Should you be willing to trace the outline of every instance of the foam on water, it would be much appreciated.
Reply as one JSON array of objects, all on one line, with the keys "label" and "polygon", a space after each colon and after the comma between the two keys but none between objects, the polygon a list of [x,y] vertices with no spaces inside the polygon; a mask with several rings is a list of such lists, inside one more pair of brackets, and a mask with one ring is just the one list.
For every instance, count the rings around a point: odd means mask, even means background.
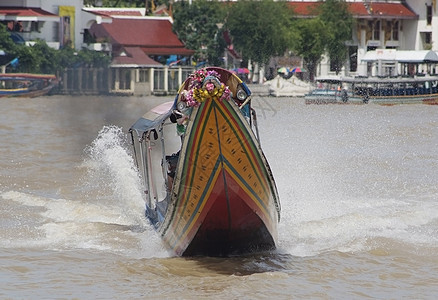
[{"label": "foam on water", "polygon": [[142,216],[144,212],[144,204],[141,191],[144,190],[141,185],[140,178],[136,170],[133,159],[127,150],[129,146],[126,142],[126,137],[121,128],[113,126],[105,126],[99,133],[97,137],[90,146],[85,149],[87,156],[83,164],[87,169],[88,174],[84,183],[94,191],[96,187],[100,190],[111,190],[109,203],[119,206],[123,215],[135,220],[139,225],[145,220]]},{"label": "foam on water", "polygon": [[[366,251],[381,247],[397,247],[401,244],[417,253],[424,249],[436,248],[438,244],[438,191],[435,165],[438,155],[429,151],[438,145],[437,123],[432,109],[424,106],[411,108],[422,112],[404,112],[406,108],[388,110],[379,106],[352,107],[320,106],[321,107],[292,105],[288,107],[278,106],[275,115],[276,123],[261,119],[262,145],[270,163],[278,186],[282,208],[281,222],[279,228],[280,251],[299,256],[315,255],[327,251],[340,251],[345,252]],[[382,239],[388,242],[383,246]]]},{"label": "foam on water", "polygon": [[[352,252],[373,250],[380,247],[409,248],[419,254],[424,249],[436,250],[438,243],[438,193],[436,173],[438,154],[429,151],[438,145],[437,123],[433,108],[403,107],[401,111],[371,106],[358,107],[346,106],[341,109],[337,106],[314,107],[295,105],[281,107],[281,100],[274,115],[262,110],[259,121],[262,146],[270,164],[278,187],[282,209],[279,230],[279,252],[298,256],[311,256],[330,251]],[[26,191],[9,190],[0,195],[4,199],[0,219],[1,247],[42,247],[50,249],[88,249],[113,252],[136,257],[168,257],[160,238],[144,217],[143,187],[135,166],[126,134],[120,127],[104,126],[90,146],[85,148],[83,162],[74,169],[80,175],[73,197],[40,196]],[[414,117],[421,112],[423,118]]]},{"label": "foam on water", "polygon": [[1,194],[2,198],[18,203],[23,207],[28,207],[38,214],[16,216],[16,224],[21,226],[26,222],[32,233],[20,231],[19,239],[12,230],[9,239],[6,233],[1,245],[11,247],[43,247],[51,249],[92,249],[102,251],[110,251],[138,257],[160,257],[169,255],[164,249],[161,241],[144,216],[144,202],[142,196],[142,186],[132,158],[129,153],[126,138],[121,128],[106,125],[100,132],[92,144],[85,149],[85,159],[79,168],[85,170],[85,175],[81,179],[78,188],[78,199],[65,199],[47,198],[17,191],[11,191]]}]

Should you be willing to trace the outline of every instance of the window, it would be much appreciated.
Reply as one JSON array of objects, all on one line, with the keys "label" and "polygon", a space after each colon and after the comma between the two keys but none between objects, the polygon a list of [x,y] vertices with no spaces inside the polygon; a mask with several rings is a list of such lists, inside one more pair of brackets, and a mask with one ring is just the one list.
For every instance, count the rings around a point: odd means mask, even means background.
[{"label": "window", "polygon": [[149,80],[149,69],[143,69],[139,70],[139,82],[148,82]]},{"label": "window", "polygon": [[392,31],[392,40],[397,41],[399,40],[399,21],[395,21],[393,22]]},{"label": "window", "polygon": [[40,28],[39,23],[38,21],[32,21],[31,24],[31,32],[39,32]]},{"label": "window", "polygon": [[90,44],[91,43],[95,43],[96,41],[96,40],[90,33],[88,29],[84,29],[83,39],[84,43]]},{"label": "window", "polygon": [[432,37],[431,32],[425,32],[425,43],[427,44],[431,44],[432,42]]},{"label": "window", "polygon": [[432,5],[426,5],[426,8],[427,12],[426,10],[427,21],[427,25],[431,25],[432,21]]},{"label": "window", "polygon": [[357,70],[357,53],[358,47],[356,46],[350,46],[349,49],[349,60],[350,72],[356,72]]},{"label": "window", "polygon": [[423,45],[423,49],[426,50],[431,50],[432,48],[432,33],[430,32],[421,32],[420,35]]},{"label": "window", "polygon": [[330,60],[330,72],[339,72],[339,66],[336,61],[332,60]]},{"label": "window", "polygon": [[376,40],[380,40],[380,21],[375,21],[373,25],[373,39]]}]

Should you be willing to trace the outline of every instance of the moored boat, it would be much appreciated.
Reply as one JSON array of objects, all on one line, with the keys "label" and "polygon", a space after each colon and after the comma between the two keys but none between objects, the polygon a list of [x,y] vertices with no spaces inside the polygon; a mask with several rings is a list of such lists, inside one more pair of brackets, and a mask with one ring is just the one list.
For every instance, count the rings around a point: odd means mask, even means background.
[{"label": "moored boat", "polygon": [[376,77],[372,78],[356,77],[334,77],[318,78],[316,88],[309,93],[305,97],[306,104],[327,104],[331,103],[338,104],[362,104],[373,103],[383,105],[410,104],[438,104],[438,76],[427,76],[401,77]]},{"label": "moored boat", "polygon": [[275,249],[277,241],[277,228],[280,216],[280,204],[274,179],[268,163],[260,146],[255,112],[251,106],[250,92],[245,84],[235,75],[225,69],[209,67],[196,71],[182,85],[175,101],[160,105],[138,120],[130,129],[134,146],[134,151],[139,170],[144,180],[146,200],[146,215],[162,237],[166,245],[177,255],[189,256],[198,255],[223,256],[270,250]]},{"label": "moored boat", "polygon": [[4,73],[0,75],[0,97],[35,97],[45,95],[49,93],[56,85],[58,81],[55,75],[38,74],[18,73]]}]

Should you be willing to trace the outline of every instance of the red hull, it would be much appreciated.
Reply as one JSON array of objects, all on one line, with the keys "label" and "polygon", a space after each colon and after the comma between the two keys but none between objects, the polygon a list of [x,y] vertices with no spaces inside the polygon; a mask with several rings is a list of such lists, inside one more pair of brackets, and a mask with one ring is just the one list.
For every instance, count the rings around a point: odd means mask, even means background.
[{"label": "red hull", "polygon": [[260,217],[262,214],[254,203],[232,178],[224,171],[219,176],[211,196],[206,205],[194,228],[198,228],[193,240],[183,254],[188,256],[199,255],[222,256],[229,255],[235,255],[243,253],[263,251],[275,249],[275,243],[273,238]]}]

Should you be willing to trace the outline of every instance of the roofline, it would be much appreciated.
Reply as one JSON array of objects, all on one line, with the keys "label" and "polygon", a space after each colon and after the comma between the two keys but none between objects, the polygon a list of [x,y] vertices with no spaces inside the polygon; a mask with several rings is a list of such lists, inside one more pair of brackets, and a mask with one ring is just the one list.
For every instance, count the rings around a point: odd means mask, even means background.
[{"label": "roofline", "polygon": [[[82,9],[86,14],[90,15],[90,18],[94,18],[94,19],[98,24],[105,23],[111,23],[113,18],[109,16],[98,14],[96,14],[92,12]],[[100,19],[100,20],[98,19],[99,17]]]},{"label": "roofline", "polygon": [[[407,8],[410,12],[414,13],[414,16],[407,16],[393,15],[389,14],[385,15],[369,14],[370,15],[357,14],[350,12],[353,18],[358,19],[384,19],[393,18],[409,20],[419,20],[419,15],[404,1],[391,1],[385,0],[387,1],[375,1],[375,4],[400,4]],[[319,6],[324,0],[313,0],[315,1],[310,0],[304,1],[297,0],[293,0],[287,2],[292,8],[294,4],[310,3],[314,3]],[[301,14],[294,12],[295,14],[294,16],[298,18],[313,18],[317,16],[317,14],[311,13],[305,14]],[[350,10],[350,5],[357,2],[355,1],[346,1],[345,3],[347,4]],[[358,2],[356,3],[361,3],[366,4],[363,2]]]},{"label": "roofline", "polygon": [[116,11],[120,12],[127,11],[133,12],[138,11],[142,14],[142,16],[120,15],[106,15],[104,16],[108,18],[119,19],[139,19],[160,20],[167,20],[172,23],[173,23],[173,18],[169,16],[146,16],[145,13],[145,8],[112,8],[104,7],[106,8],[87,7],[83,7],[82,10],[93,14],[102,16],[97,12],[109,12]]},{"label": "roofline", "polygon": [[165,65],[159,64],[155,65],[149,64],[112,64],[111,63],[110,68],[149,68],[162,67]]},{"label": "roofline", "polygon": [[403,16],[385,15],[353,15],[353,18],[358,19],[393,19],[412,20],[418,20],[419,18],[419,16],[418,15],[412,16]]},{"label": "roofline", "polygon": [[47,14],[45,15],[36,15],[26,16],[3,13],[0,12],[0,21],[23,21],[27,22],[34,21],[36,22],[41,21],[47,21],[60,22],[60,16],[39,8],[29,7],[1,7],[1,9],[11,9],[22,10],[41,11]]},{"label": "roofline", "polygon": [[145,12],[145,8],[124,8],[106,7],[86,7],[86,6],[82,8],[83,10],[92,11],[139,11],[143,13],[144,16]]},{"label": "roofline", "polygon": [[34,22],[41,21],[47,21],[60,22],[60,17],[58,16],[52,16],[54,17],[46,16],[20,16],[4,15],[0,14],[0,21],[36,21]]}]

